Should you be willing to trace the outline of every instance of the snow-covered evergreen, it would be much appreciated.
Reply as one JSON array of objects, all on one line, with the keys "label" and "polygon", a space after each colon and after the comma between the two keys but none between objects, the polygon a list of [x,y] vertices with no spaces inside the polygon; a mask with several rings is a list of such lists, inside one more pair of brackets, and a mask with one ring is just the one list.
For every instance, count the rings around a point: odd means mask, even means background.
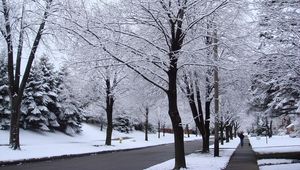
[{"label": "snow-covered evergreen", "polygon": [[57,92],[55,78],[55,73],[53,69],[53,65],[50,63],[46,57],[42,57],[39,62],[34,65],[31,72],[27,85],[24,92],[24,98],[22,106],[22,112],[21,121],[23,128],[27,129],[27,128],[31,129],[52,130],[55,128],[59,127],[55,113],[59,111],[57,100]]},{"label": "snow-covered evergreen", "polygon": [[252,102],[253,106],[271,116],[279,116],[283,114],[289,114],[300,113],[299,103],[300,101],[300,89],[299,85],[300,81],[300,72],[299,68],[300,64],[299,55],[300,50],[299,45],[300,40],[298,35],[296,34],[300,32],[300,14],[299,10],[300,4],[298,0],[289,1],[275,0],[269,0],[265,1],[261,1],[259,5],[260,9],[259,17],[260,16],[259,28],[261,31],[260,35],[261,39],[261,44],[260,48],[263,53],[262,57],[255,64],[264,69],[259,73],[254,75],[252,80],[253,84],[252,89],[254,96],[254,98]]},{"label": "snow-covered evergreen", "polygon": [[57,114],[59,113],[60,109],[60,104],[58,98],[58,92],[59,92],[57,79],[58,73],[54,71],[54,67],[52,63],[51,64],[48,58],[44,56],[40,59],[39,68],[41,70],[42,74],[43,87],[45,91],[45,99],[44,103],[48,109],[49,111],[46,115],[47,118],[49,123],[49,128],[53,129],[54,128],[59,127],[59,125],[57,119]]},{"label": "snow-covered evergreen", "polygon": [[115,130],[122,132],[128,133],[133,130],[133,125],[131,121],[131,119],[128,114],[123,112],[123,113],[120,114],[115,117],[113,124]]},{"label": "snow-covered evergreen", "polygon": [[45,105],[43,104],[44,96],[44,91],[42,81],[42,74],[38,68],[37,65],[34,65],[31,71],[30,77],[29,77],[27,85],[25,89],[24,94],[21,110],[22,111],[21,118],[21,124],[24,129],[35,129],[50,130],[48,127],[48,122],[43,112],[47,112],[49,111]]},{"label": "snow-covered evergreen", "polygon": [[62,68],[57,78],[59,91],[58,92],[58,99],[61,105],[60,110],[58,115],[58,119],[60,126],[61,130],[65,132],[67,134],[72,135],[81,131],[81,122],[83,117],[82,117],[78,102],[76,101],[72,92],[71,86],[70,83],[67,78],[69,73],[68,72],[66,68]]},{"label": "snow-covered evergreen", "polygon": [[3,56],[0,56],[0,129],[2,129],[4,130],[9,128],[10,120],[10,114],[9,101],[8,86],[8,82],[7,67]]},{"label": "snow-covered evergreen", "polygon": [[77,102],[72,95],[71,86],[67,83],[70,83],[67,78],[68,74],[65,68],[61,70],[63,71],[58,72],[54,71],[54,67],[46,56],[40,58],[39,62],[34,65],[31,72],[24,94],[24,98],[22,106],[22,110],[21,121],[22,127],[26,129],[37,129],[47,131],[60,130],[70,135],[77,133],[81,131],[81,122],[82,118],[79,107]]},{"label": "snow-covered evergreen", "polygon": [[252,76],[252,86],[251,88],[253,96],[251,103],[251,109],[258,113],[258,117],[264,117],[263,120],[267,117],[280,117],[300,115],[300,68],[299,70],[300,63],[299,56],[300,48],[299,44],[300,40],[299,36],[300,28],[300,10],[299,12],[300,5],[299,0],[284,1],[282,0],[268,0],[264,1],[259,1],[258,8],[259,6],[259,16],[260,18],[258,28],[260,31],[260,37],[261,41],[260,50],[262,55],[255,64],[260,70]]}]

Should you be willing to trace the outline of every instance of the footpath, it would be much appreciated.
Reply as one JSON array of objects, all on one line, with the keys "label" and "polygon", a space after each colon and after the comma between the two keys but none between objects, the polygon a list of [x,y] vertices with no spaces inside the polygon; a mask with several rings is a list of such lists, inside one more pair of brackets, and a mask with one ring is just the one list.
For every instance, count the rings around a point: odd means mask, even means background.
[{"label": "footpath", "polygon": [[244,146],[239,145],[235,152],[233,154],[225,170],[259,170],[257,163],[255,152],[253,151],[248,138],[245,135],[244,142]]}]

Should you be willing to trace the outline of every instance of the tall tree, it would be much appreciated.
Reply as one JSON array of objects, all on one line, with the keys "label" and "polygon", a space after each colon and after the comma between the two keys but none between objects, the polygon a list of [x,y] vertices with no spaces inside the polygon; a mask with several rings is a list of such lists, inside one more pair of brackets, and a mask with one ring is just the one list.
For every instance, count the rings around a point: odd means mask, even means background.
[{"label": "tall tree", "polygon": [[[26,14],[32,12],[32,10],[26,12],[26,1],[22,2],[21,9],[13,9],[13,3],[18,3],[13,1],[2,0],[2,4],[1,7],[3,12],[0,14],[3,16],[5,25],[1,28],[1,32],[5,39],[7,46],[8,66],[7,64],[8,69],[9,89],[11,109],[11,120],[10,137],[9,144],[13,150],[20,149],[19,131],[19,127],[20,109],[24,91],[26,84],[39,43],[45,30],[45,25],[49,15],[50,15],[50,9],[52,5],[52,0],[45,0],[44,4],[37,2],[30,2],[36,4],[43,5],[42,17],[37,29],[33,28],[35,31],[35,37],[29,53],[28,60],[23,76],[21,78],[21,62],[23,47],[24,38],[27,27],[25,20],[30,18],[26,18]],[[16,55],[16,57],[14,48],[15,46],[14,37],[18,37]],[[13,17],[11,16],[16,14],[20,14],[18,17]],[[17,29],[16,24],[19,25]],[[22,11],[21,15],[19,11]],[[12,20],[16,18],[16,21]],[[16,59],[16,62],[13,61]]]},{"label": "tall tree", "polygon": [[[83,40],[90,46],[94,48],[100,48],[117,61],[127,66],[153,85],[164,92],[168,99],[169,116],[171,120],[174,132],[175,150],[175,164],[174,169],[178,169],[186,167],[184,152],[183,129],[180,115],[178,110],[177,97],[177,78],[179,69],[190,63],[183,53],[188,52],[187,48],[193,46],[197,37],[191,37],[187,36],[192,28],[199,22],[225,5],[228,1],[207,1],[201,2],[194,0],[171,1],[171,0],[166,1],[162,0],[156,1],[143,0],[123,1],[119,2],[108,12],[110,20],[105,22],[103,14],[98,11],[104,11],[103,7],[97,7],[95,3],[94,7],[84,6],[85,20],[79,20],[73,21],[69,16],[66,21],[71,24],[65,29],[70,33],[77,36],[77,38]],[[115,48],[109,47],[109,43],[118,44],[118,49],[124,51],[121,56],[115,54]],[[115,33],[121,34],[117,40],[110,37]],[[76,13],[73,9],[68,15]],[[92,16],[98,12],[99,16]],[[68,8],[72,4],[66,4]],[[106,35],[103,31],[107,31]]]}]

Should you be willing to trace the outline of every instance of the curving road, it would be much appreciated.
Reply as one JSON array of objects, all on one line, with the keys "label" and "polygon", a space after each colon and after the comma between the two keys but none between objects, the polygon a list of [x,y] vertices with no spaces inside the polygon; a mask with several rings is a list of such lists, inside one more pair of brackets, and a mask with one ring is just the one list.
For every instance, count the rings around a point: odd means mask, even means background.
[{"label": "curving road", "polygon": [[[174,144],[168,144],[164,145],[146,148],[128,151],[124,151],[116,152],[94,155],[79,157],[56,160],[50,161],[39,162],[27,163],[20,165],[11,165],[0,167],[0,170],[141,170],[170,159],[174,158]],[[201,148],[202,144],[200,140],[195,141],[187,142],[185,144],[185,151],[187,155]]]}]

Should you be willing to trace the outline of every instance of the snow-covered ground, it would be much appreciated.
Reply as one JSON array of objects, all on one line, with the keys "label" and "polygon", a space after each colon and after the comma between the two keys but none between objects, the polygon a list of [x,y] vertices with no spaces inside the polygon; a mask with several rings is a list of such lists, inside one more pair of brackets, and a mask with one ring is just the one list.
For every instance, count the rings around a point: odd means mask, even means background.
[{"label": "snow-covered ground", "polygon": [[[136,131],[128,134],[113,131],[113,137],[112,146],[105,146],[105,131],[100,132],[99,127],[91,125],[83,124],[83,130],[82,134],[71,137],[59,132],[53,133],[45,132],[39,133],[28,131],[21,130],[20,133],[21,150],[14,151],[10,149],[7,145],[9,137],[9,132],[0,130],[0,162],[7,161],[13,161],[36,158],[42,158],[55,156],[76,154],[91,153],[103,151],[137,148],[157,145],[169,143],[173,143],[173,134],[167,134],[164,138],[161,133],[161,137],[162,138],[158,139],[157,134],[149,134],[149,141],[144,141],[144,133]],[[190,138],[185,137],[185,141],[195,140],[201,138],[191,134]],[[119,138],[123,138],[122,142],[120,142]]]},{"label": "snow-covered ground", "polygon": [[[186,157],[186,161],[188,170],[197,170],[202,169],[213,170],[217,170],[224,169],[227,165],[229,161],[231,156],[235,150],[239,143],[239,139],[236,138],[228,143],[223,144],[225,145],[220,145],[220,157],[214,157],[213,154],[213,145],[210,146],[210,153],[206,154],[200,153],[194,153],[187,156]],[[173,168],[174,166],[174,159],[172,159],[167,161],[160,164],[158,164],[147,169],[145,170],[169,170]]]},{"label": "snow-covered ground", "polygon": [[[288,136],[274,136],[271,138],[266,139],[266,137],[249,137],[253,150],[256,152],[260,154],[280,153],[287,152],[300,152],[300,138],[292,138]],[[258,160],[258,163],[260,170],[299,170],[300,168],[300,160],[282,159],[260,159],[262,160]]]},{"label": "snow-covered ground", "polygon": [[272,138],[268,138],[266,142],[266,137],[251,137],[249,138],[253,149],[256,152],[262,154],[271,153],[290,152],[300,152],[300,138],[292,138],[287,135],[285,136],[273,136]]},{"label": "snow-covered ground", "polygon": [[[120,133],[116,131],[113,132],[113,137],[112,146],[105,146],[105,131],[100,132],[99,127],[91,125],[83,124],[83,132],[79,135],[72,137],[59,132],[54,133],[44,132],[34,132],[21,130],[21,150],[13,151],[7,145],[9,132],[0,130],[0,162],[17,161],[35,158],[42,158],[56,156],[77,154],[90,153],[105,151],[136,148],[151,146],[169,143],[173,142],[173,134],[166,134],[166,136],[159,139],[157,138],[157,134],[149,134],[149,141],[144,141],[144,133],[136,131],[128,134]],[[203,169],[218,170],[226,167],[229,160],[239,143],[239,139],[235,139],[232,141],[220,146],[220,153],[221,157],[213,157],[213,148],[209,154],[196,153],[186,156],[187,166],[189,170]],[[291,138],[288,136],[273,136],[272,138],[268,138],[268,144],[265,138],[258,139],[255,137],[249,137],[253,150],[261,154],[266,153],[291,152],[300,151],[300,138]],[[300,164],[299,160],[281,159],[264,159],[258,160],[258,164],[261,170],[277,169],[282,170],[286,169],[291,170],[296,170],[300,169]],[[174,165],[174,159],[170,160],[146,169],[148,170],[165,170],[172,169]],[[193,135],[189,138],[185,137],[186,141],[199,139],[199,136],[197,137]],[[123,138],[122,142],[119,138]]]},{"label": "snow-covered ground", "polygon": [[[208,154],[195,153],[187,156],[186,158],[188,170],[208,169],[211,170],[219,170],[225,168],[228,163],[230,158],[239,143],[239,139],[235,139],[229,143],[225,143],[225,145],[220,147],[220,153],[221,157],[213,157],[213,150]],[[266,153],[291,152],[300,152],[300,138],[291,138],[288,136],[274,136],[268,140],[266,144],[266,138],[261,138],[253,137],[249,137],[253,150],[261,154]],[[261,159],[263,160],[258,160],[258,164],[261,170],[300,170],[300,164],[299,160],[283,159]],[[173,168],[174,164],[174,159],[162,163],[154,166],[147,169],[148,170],[168,170]]]}]

